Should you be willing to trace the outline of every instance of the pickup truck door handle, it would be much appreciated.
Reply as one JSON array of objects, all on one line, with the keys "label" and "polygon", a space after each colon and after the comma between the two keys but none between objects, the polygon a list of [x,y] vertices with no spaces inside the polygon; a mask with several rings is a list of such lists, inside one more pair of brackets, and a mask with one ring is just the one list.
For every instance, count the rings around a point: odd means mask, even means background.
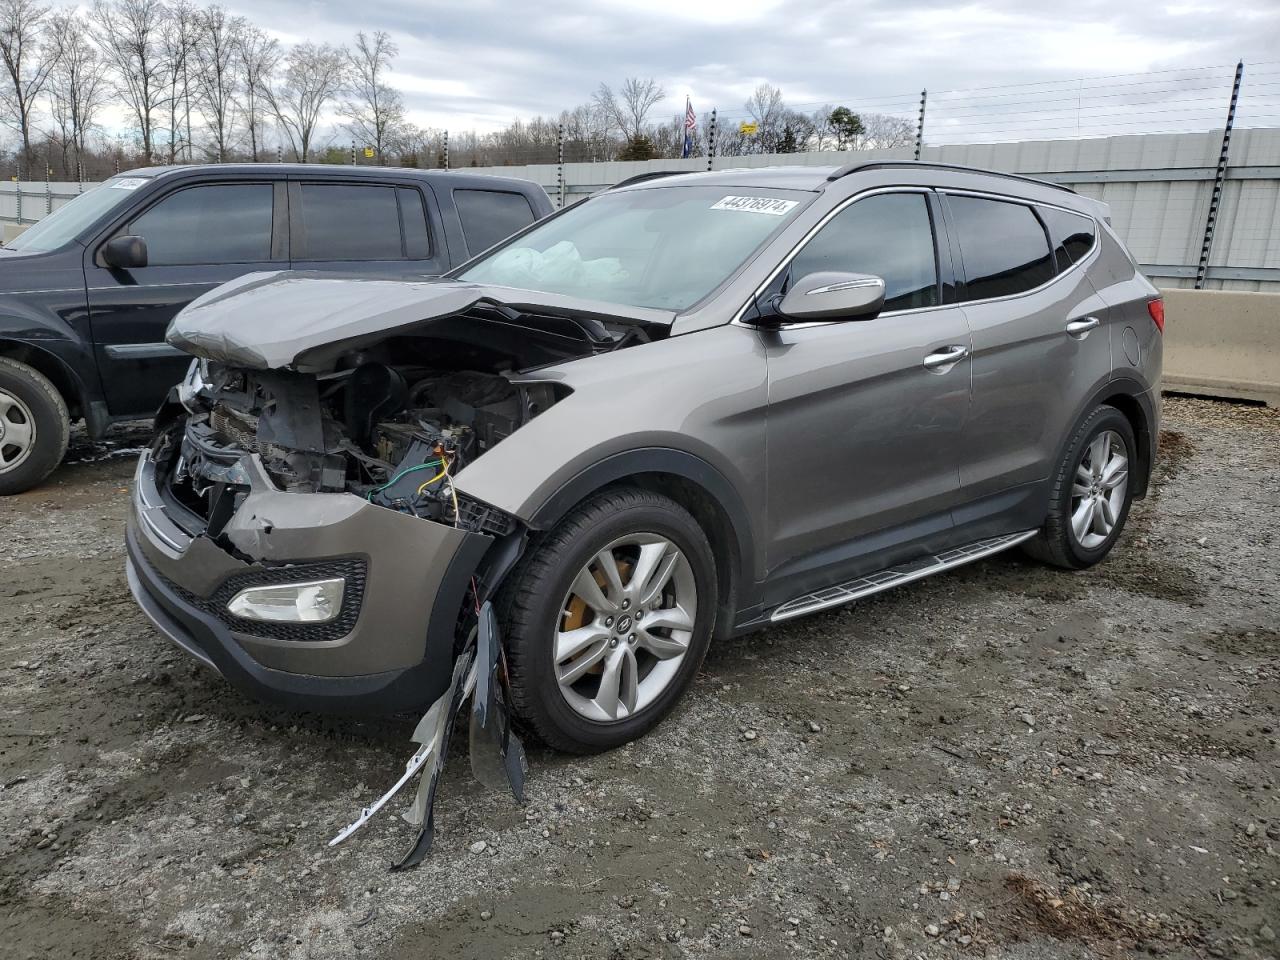
[{"label": "pickup truck door handle", "polygon": [[944,347],[926,356],[923,361],[923,365],[932,372],[942,374],[947,372],[959,361],[968,355],[970,349],[966,346],[957,344]]},{"label": "pickup truck door handle", "polygon": [[1082,318],[1070,321],[1066,327],[1066,332],[1071,336],[1077,339],[1083,339],[1087,337],[1088,333],[1100,325],[1101,321],[1096,317],[1092,316]]}]

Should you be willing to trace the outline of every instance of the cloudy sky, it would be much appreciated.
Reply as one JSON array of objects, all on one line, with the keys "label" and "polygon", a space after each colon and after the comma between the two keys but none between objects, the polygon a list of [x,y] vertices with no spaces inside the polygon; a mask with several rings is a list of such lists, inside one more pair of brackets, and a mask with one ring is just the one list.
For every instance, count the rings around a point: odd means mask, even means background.
[{"label": "cloudy sky", "polygon": [[434,127],[492,129],[519,117],[555,112],[586,100],[598,83],[633,75],[655,77],[670,94],[663,115],[680,112],[687,93],[700,113],[716,105],[722,113],[736,113],[757,83],[767,80],[781,87],[789,103],[860,101],[894,107],[925,87],[938,91],[1178,68],[1280,60],[1280,0],[1074,0],[1070,3],[1035,0],[861,0],[616,0],[594,3],[553,0],[522,4],[477,0],[447,3],[398,0],[359,3],[285,0],[231,0],[228,5],[288,42],[306,38],[342,43],[359,30],[389,30],[401,49],[394,80],[405,93],[416,122]]}]

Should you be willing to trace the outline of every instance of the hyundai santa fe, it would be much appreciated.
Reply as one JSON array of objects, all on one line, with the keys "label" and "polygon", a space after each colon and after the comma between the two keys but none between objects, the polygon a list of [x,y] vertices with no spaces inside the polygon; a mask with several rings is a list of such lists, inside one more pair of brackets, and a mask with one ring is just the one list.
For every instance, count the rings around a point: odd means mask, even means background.
[{"label": "hyundai santa fe", "polygon": [[199,358],[160,414],[157,440],[138,462],[128,534],[128,578],[137,601],[164,633],[247,693],[307,708],[396,711],[439,699],[486,603],[497,617],[514,713],[547,744],[574,752],[606,749],[643,734],[668,713],[691,682],[711,642],[842,604],[1014,547],[1068,570],[1097,564],[1117,542],[1133,500],[1146,494],[1158,433],[1163,303],[1110,228],[1106,206],[1053,183],[917,161],[641,176],[542,220],[436,281],[282,272],[249,274],[202,296],[173,320],[167,342]]}]

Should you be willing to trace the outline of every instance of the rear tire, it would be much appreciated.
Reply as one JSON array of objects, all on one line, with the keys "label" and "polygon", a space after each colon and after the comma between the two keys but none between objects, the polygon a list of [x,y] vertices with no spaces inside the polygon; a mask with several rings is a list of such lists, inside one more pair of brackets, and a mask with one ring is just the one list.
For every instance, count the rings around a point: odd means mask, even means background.
[{"label": "rear tire", "polygon": [[1093,410],[1078,427],[1069,444],[1053,480],[1048,518],[1038,535],[1022,546],[1026,553],[1046,563],[1068,569],[1084,569],[1101,561],[1111,550],[1123,530],[1132,502],[1132,471],[1137,466],[1135,437],[1128,419],[1114,407],[1102,405]]},{"label": "rear tire", "polygon": [[614,748],[646,734],[672,710],[695,676],[708,649],[717,603],[717,576],[712,549],[702,528],[683,507],[663,495],[636,488],[613,488],[585,500],[549,532],[536,539],[508,579],[499,600],[513,704],[519,717],[548,745],[567,752],[592,753]]},{"label": "rear tire", "polygon": [[0,357],[0,495],[16,494],[34,487],[46,478],[61,462],[68,446],[70,425],[66,403],[51,382],[35,369],[9,358]]}]

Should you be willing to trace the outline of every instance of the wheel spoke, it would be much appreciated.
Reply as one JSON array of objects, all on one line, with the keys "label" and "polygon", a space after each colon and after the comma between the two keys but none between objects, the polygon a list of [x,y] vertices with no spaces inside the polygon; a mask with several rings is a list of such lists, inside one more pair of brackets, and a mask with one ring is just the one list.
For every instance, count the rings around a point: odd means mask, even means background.
[{"label": "wheel spoke", "polygon": [[1099,498],[1095,503],[1095,507],[1093,513],[1093,520],[1091,527],[1092,532],[1101,537],[1105,537],[1110,533],[1111,525],[1107,518],[1107,513],[1109,506],[1105,498]]},{"label": "wheel spoke", "polygon": [[1072,498],[1089,497],[1091,490],[1090,486],[1087,482],[1083,483],[1078,483],[1073,484],[1071,492]]},{"label": "wheel spoke", "polygon": [[1093,519],[1095,503],[1091,498],[1085,498],[1081,502],[1072,515],[1071,525],[1077,541],[1082,542],[1092,523]]},{"label": "wheel spoke", "polygon": [[607,642],[601,642],[597,648],[591,650],[564,669],[557,665],[558,681],[563,686],[571,686],[579,680],[587,673],[599,664],[609,651]]},{"label": "wheel spoke", "polygon": [[649,632],[649,628],[639,629],[638,644],[640,648],[646,650],[661,661],[685,654],[688,648],[687,643],[678,639],[660,636]]},{"label": "wheel spoke", "polygon": [[576,629],[560,632],[557,636],[555,657],[558,665],[574,659],[597,642],[607,642],[611,633],[601,624],[593,623]]},{"label": "wheel spoke", "polygon": [[1098,531],[1104,536],[1109,534],[1116,522],[1116,511],[1111,502],[1110,497],[1102,497],[1099,501],[1099,507],[1098,514],[1101,518],[1101,525],[1103,529]]},{"label": "wheel spoke", "polygon": [[657,600],[671,578],[677,565],[681,560],[681,554],[669,543],[664,541],[660,543],[648,544],[641,547],[640,556],[631,583],[639,589],[637,601],[642,607]]},{"label": "wheel spoke", "polygon": [[644,626],[646,630],[665,628],[676,630],[691,631],[694,625],[693,620],[685,609],[679,606],[671,608],[652,611],[645,619]]},{"label": "wheel spoke", "polygon": [[0,443],[6,446],[16,446],[21,451],[25,451],[30,444],[32,433],[31,425],[27,423],[15,423],[11,421],[6,421],[4,429],[4,435]]},{"label": "wheel spoke", "polygon": [[603,614],[613,613],[618,609],[615,602],[605,596],[590,569],[590,563],[578,573],[571,587],[571,593],[581,598],[593,611]]},{"label": "wheel spoke", "polygon": [[607,549],[597,554],[594,561],[607,581],[606,595],[609,601],[615,605],[619,602],[624,591],[617,562],[612,550]]},{"label": "wheel spoke", "polygon": [[1096,437],[1090,446],[1090,469],[1093,480],[1099,478],[1107,458],[1107,450],[1109,446],[1108,433],[1104,433]]},{"label": "wheel spoke", "polygon": [[618,719],[634,710],[637,699],[637,667],[634,654],[629,647],[620,646],[606,659],[599,689],[593,702],[608,719]]},{"label": "wheel spoke", "polygon": [[1118,454],[1108,461],[1101,478],[1101,483],[1104,489],[1110,490],[1118,486],[1127,479],[1127,458]]}]

